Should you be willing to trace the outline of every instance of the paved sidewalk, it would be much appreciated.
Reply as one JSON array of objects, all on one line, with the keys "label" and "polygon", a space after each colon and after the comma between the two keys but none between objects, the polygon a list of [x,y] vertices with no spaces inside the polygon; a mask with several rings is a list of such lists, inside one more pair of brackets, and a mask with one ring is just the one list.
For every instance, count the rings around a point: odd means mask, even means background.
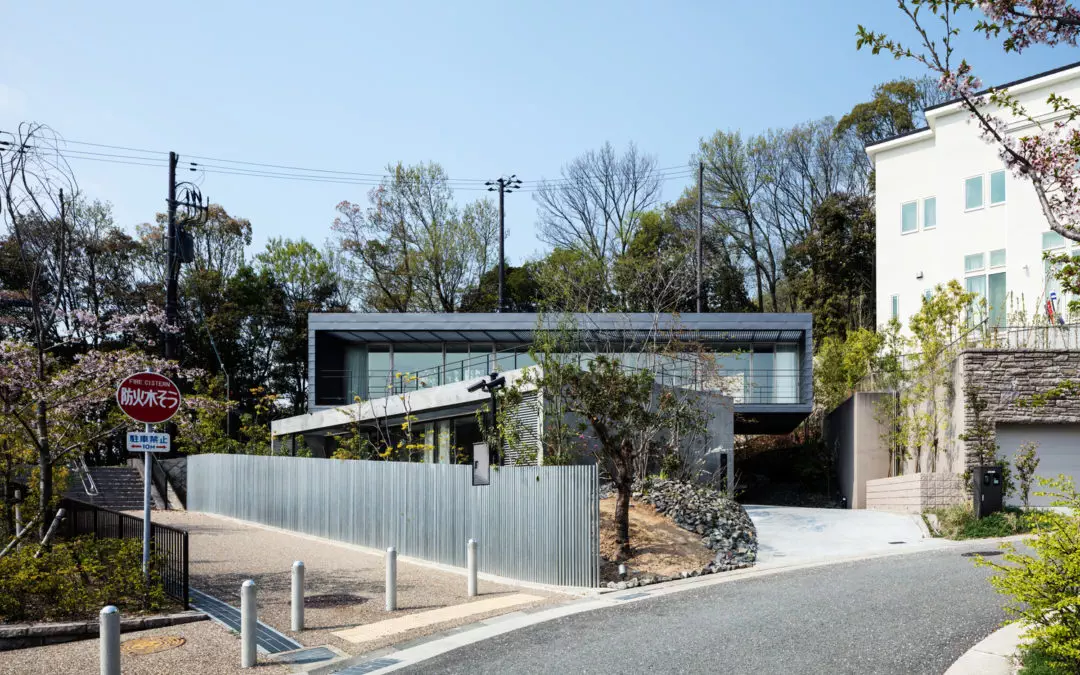
[{"label": "paved sidewalk", "polygon": [[[178,636],[185,640],[184,644],[175,648],[151,654],[121,654],[121,668],[123,675],[184,675],[257,673],[257,675],[285,675],[291,671],[286,666],[266,663],[266,655],[259,654],[259,666],[253,670],[240,669],[240,642],[238,638],[210,620],[181,625],[121,634],[121,644],[132,639],[155,636]],[[69,643],[0,652],[0,675],[84,675],[99,672],[99,640],[92,639]]]},{"label": "paved sidewalk", "polygon": [[1020,636],[1025,630],[1025,625],[1018,623],[1014,623],[1005,626],[978,643],[962,656],[946,671],[945,675],[1013,675],[1016,671],[1015,659],[1022,641]]},{"label": "paved sidewalk", "polygon": [[[352,655],[379,648],[403,638],[399,635],[355,643],[338,638],[334,632],[419,612],[457,606],[523,591],[519,587],[480,580],[478,598],[468,599],[465,575],[398,560],[398,611],[387,613],[384,609],[384,557],[347,544],[269,528],[208,514],[176,511],[154,511],[153,521],[184,528],[190,532],[191,586],[238,608],[241,583],[250,577],[257,583],[259,620],[306,646],[330,644]],[[298,634],[290,631],[290,605],[291,564],[296,560],[304,561],[306,582],[305,630]],[[411,631],[408,638],[417,638],[442,630],[522,608],[514,606],[473,615],[463,607],[462,616]],[[531,588],[527,592],[539,598],[530,605],[549,603],[567,596]]]}]

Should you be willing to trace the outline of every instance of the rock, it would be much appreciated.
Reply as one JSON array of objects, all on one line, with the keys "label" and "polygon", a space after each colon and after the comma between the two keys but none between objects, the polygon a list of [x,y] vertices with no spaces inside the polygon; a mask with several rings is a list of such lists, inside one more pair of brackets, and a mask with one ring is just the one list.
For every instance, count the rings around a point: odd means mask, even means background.
[{"label": "rock", "polygon": [[627,582],[623,582],[621,581],[617,583],[616,583],[614,587],[617,590],[626,590],[627,586]]}]

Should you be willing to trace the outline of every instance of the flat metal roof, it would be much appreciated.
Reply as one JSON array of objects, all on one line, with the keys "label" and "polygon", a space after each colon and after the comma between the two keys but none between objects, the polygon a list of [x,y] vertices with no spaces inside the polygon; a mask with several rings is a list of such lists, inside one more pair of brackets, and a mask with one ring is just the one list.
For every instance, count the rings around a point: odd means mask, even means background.
[{"label": "flat metal roof", "polygon": [[531,341],[536,330],[557,328],[570,323],[574,330],[587,333],[589,339],[646,339],[652,334],[661,333],[714,342],[800,342],[812,329],[812,315],[808,313],[698,313],[653,315],[647,313],[547,315],[524,313],[313,313],[308,315],[310,331],[328,331],[339,339],[354,342],[497,342],[518,343]]}]

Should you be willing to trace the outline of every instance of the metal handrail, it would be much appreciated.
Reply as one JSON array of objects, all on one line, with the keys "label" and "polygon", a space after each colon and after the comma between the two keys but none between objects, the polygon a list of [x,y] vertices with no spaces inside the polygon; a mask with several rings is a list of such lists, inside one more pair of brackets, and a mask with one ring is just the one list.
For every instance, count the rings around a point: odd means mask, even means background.
[{"label": "metal handrail", "polygon": [[85,493],[89,496],[93,497],[99,494],[97,486],[89,472],[89,468],[85,461],[85,457],[80,454],[73,458],[69,463],[71,470],[78,474]]}]

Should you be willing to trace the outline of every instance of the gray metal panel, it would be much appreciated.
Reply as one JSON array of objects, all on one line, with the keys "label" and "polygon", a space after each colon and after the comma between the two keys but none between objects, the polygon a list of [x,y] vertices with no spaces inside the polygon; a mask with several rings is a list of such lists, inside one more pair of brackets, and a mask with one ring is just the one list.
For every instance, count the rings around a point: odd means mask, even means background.
[{"label": "gray metal panel", "polygon": [[527,581],[574,586],[599,585],[599,513],[597,468],[593,466],[528,467],[498,467],[492,474],[490,487],[472,487],[470,466],[233,455],[195,455],[188,459],[188,508],[379,549],[393,545],[403,555],[461,567],[466,564],[466,543],[469,537],[478,539],[481,571]]}]

